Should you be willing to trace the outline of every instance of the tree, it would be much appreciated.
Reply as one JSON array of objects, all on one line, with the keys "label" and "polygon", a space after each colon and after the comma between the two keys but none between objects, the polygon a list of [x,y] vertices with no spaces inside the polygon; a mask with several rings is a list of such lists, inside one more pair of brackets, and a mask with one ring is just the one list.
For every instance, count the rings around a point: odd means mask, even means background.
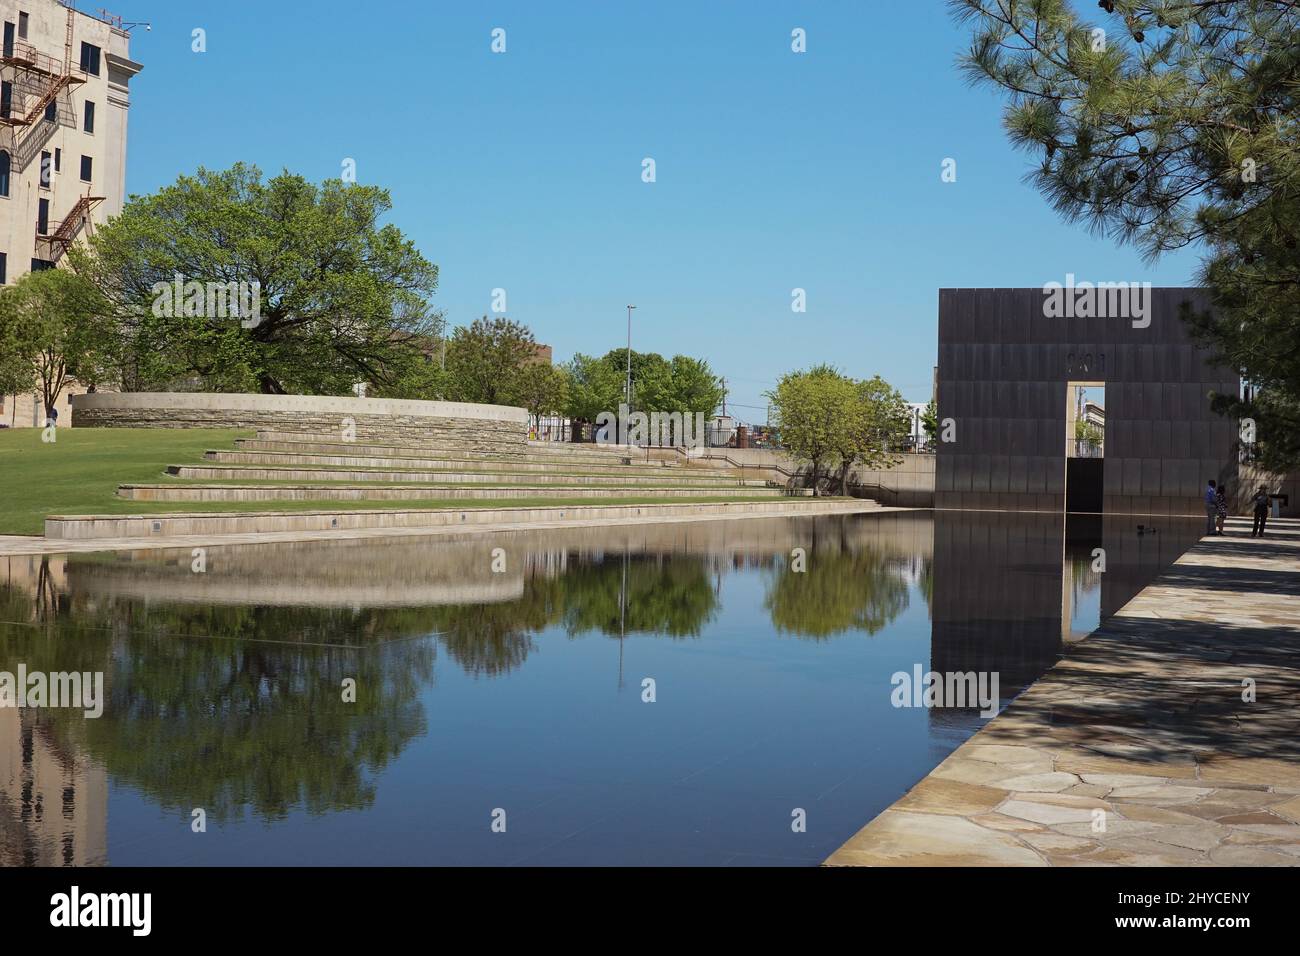
[{"label": "tree", "polygon": [[[17,324],[9,320],[5,309],[0,303],[0,396],[22,394],[34,389],[36,380],[34,354],[28,347],[29,343],[19,338]],[[11,425],[16,418],[16,402],[11,408]]]},{"label": "tree", "polygon": [[900,393],[878,375],[870,379],[853,383],[856,394],[846,413],[850,425],[843,433],[844,444],[836,450],[840,459],[840,494],[848,494],[848,476],[855,463],[870,469],[892,467],[902,461],[895,453],[904,445],[911,431],[911,417],[909,407]]},{"label": "tree", "polygon": [[522,367],[513,377],[506,392],[507,403],[525,408],[535,421],[543,416],[561,413],[568,403],[569,377],[564,367],[557,367],[546,361],[534,361]]},{"label": "tree", "polygon": [[456,401],[496,404],[510,404],[509,397],[515,388],[515,379],[526,365],[537,360],[538,348],[532,333],[525,325],[503,317],[490,318],[483,316],[467,328],[457,328],[447,346],[446,364],[448,379],[449,397]]},{"label": "tree", "polygon": [[823,464],[839,465],[841,450],[853,446],[852,434],[859,424],[854,421],[857,394],[853,381],[830,366],[820,365],[805,371],[786,373],[768,396],[779,415],[783,443],[794,456],[810,463],[810,477],[814,495],[820,494],[819,482]]},{"label": "tree", "polygon": [[69,253],[78,271],[90,278],[110,302],[120,349],[139,381],[160,385],[179,378],[197,378],[202,387],[226,391],[258,390],[267,393],[347,394],[356,381],[390,382],[412,342],[427,337],[436,320],[426,301],[436,288],[438,272],[393,225],[379,225],[392,204],[386,189],[330,180],[318,186],[286,171],[264,183],[260,169],[240,163],[225,171],[199,170],[152,195],[131,198],[120,214]]},{"label": "tree", "polygon": [[[15,284],[0,291],[0,369],[9,385],[25,388],[36,384],[46,410],[54,405],[71,378],[88,385],[99,384],[109,348],[109,339],[103,319],[105,305],[94,286],[81,276],[67,269],[49,269],[25,274]],[[24,376],[22,369],[25,364],[29,372]]]},{"label": "tree", "polygon": [[665,410],[685,413],[711,415],[722,401],[725,391],[722,379],[713,373],[706,360],[677,355],[671,361],[672,407]]},{"label": "tree", "polygon": [[1029,178],[1065,218],[1139,247],[1151,260],[1165,251],[1197,243],[1205,249],[1200,278],[1211,289],[1214,315],[1185,315],[1195,335],[1220,359],[1260,387],[1256,400],[1243,402],[1233,394],[1213,397],[1220,412],[1257,418],[1259,439],[1276,467],[1300,462],[1300,355],[1288,345],[1300,338],[1300,123],[1297,119],[1297,73],[1300,69],[1300,5],[1290,0],[1148,0],[1102,0],[1107,32],[1078,17],[1067,0],[949,0],[957,18],[974,25],[974,41],[961,66],[973,81],[995,84],[1009,96],[1004,121],[1013,143],[1042,157]]},{"label": "tree", "polygon": [[443,400],[448,393],[449,376],[436,360],[414,351],[410,356],[395,365],[392,380],[380,384],[373,393],[375,397],[384,398],[420,400]]},{"label": "tree", "polygon": [[[623,399],[624,379],[607,361],[577,353],[566,367],[569,383],[568,399],[563,412],[576,423],[593,423],[602,412],[615,411]],[[573,429],[574,439],[577,440],[578,430]]]},{"label": "tree", "polygon": [[929,443],[933,443],[938,433],[939,428],[938,424],[937,407],[935,400],[932,398],[923,411],[920,418],[920,423],[927,437]]}]

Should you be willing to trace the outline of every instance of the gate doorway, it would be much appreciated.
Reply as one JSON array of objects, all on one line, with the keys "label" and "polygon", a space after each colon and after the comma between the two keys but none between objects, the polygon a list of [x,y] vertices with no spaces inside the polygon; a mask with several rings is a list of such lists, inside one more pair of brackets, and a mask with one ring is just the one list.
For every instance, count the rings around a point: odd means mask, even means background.
[{"label": "gate doorway", "polygon": [[1086,513],[1099,514],[1103,512],[1105,445],[1105,383],[1100,381],[1078,382],[1067,382],[1066,395],[1065,476],[1065,509],[1067,513]]}]

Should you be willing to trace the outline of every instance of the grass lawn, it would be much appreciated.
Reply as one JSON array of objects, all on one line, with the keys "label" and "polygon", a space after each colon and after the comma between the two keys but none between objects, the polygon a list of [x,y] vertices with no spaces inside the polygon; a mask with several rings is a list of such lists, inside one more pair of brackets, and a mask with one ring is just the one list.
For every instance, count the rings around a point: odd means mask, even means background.
[{"label": "grass lawn", "polygon": [[141,502],[122,501],[114,496],[119,483],[165,481],[164,469],[169,464],[200,464],[204,450],[228,448],[236,438],[252,437],[253,431],[235,430],[129,429],[58,429],[55,443],[41,442],[42,428],[0,429],[0,481],[4,482],[0,503],[0,534],[43,534],[46,514],[130,513],[146,511]]},{"label": "grass lawn", "polygon": [[4,488],[0,501],[0,534],[41,535],[47,514],[140,514],[249,511],[469,509],[538,506],[554,507],[603,505],[709,503],[740,500],[742,496],[717,493],[714,489],[702,489],[699,497],[660,499],[623,494],[597,498],[396,501],[392,502],[340,501],[237,502],[231,503],[130,501],[115,497],[118,485],[125,483],[155,483],[179,481],[164,474],[167,465],[201,463],[204,450],[230,448],[236,438],[251,437],[254,432],[240,430],[122,429],[60,429],[55,443],[42,443],[40,428],[0,429],[0,477]]}]

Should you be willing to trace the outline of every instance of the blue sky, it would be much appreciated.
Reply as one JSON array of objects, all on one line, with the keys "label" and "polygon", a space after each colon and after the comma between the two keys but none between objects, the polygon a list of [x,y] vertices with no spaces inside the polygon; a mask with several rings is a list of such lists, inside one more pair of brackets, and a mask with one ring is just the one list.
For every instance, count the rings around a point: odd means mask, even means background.
[{"label": "blue sky", "polygon": [[[316,181],[339,176],[345,158],[356,159],[357,180],[389,188],[395,207],[390,217],[441,270],[436,303],[456,326],[489,312],[493,288],[505,288],[509,316],[529,325],[561,362],[577,351],[600,354],[625,342],[626,304],[635,303],[634,348],[705,357],[728,380],[732,407],[744,420],[764,421],[767,390],[784,371],[827,361],[858,377],[880,373],[915,401],[927,401],[935,358],[937,289],[966,286],[1038,286],[1065,276],[1184,285],[1194,281],[1195,255],[1183,252],[1148,268],[1136,254],[1060,221],[1022,178],[1033,160],[1007,146],[994,91],[967,88],[952,66],[967,39],[939,0],[612,2],[407,2],[115,0],[125,20],[152,20],[152,31],[133,29],[132,53],[146,68],[132,83],[127,191],[149,192],[202,165],[219,169],[245,159],[271,173],[287,168]],[[807,53],[792,53],[790,35],[796,26],[807,30]],[[807,313],[791,312],[793,288],[807,290]],[[491,53],[491,30],[506,30],[506,54]],[[957,182],[941,182],[941,162],[957,160]],[[206,29],[207,52],[191,52],[193,29]],[[656,183],[640,180],[645,156],[656,160]]]}]

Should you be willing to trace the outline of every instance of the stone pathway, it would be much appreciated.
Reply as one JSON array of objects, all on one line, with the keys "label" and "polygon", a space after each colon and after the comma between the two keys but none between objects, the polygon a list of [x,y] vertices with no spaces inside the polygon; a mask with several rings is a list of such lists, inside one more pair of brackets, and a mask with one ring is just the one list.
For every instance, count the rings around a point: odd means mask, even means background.
[{"label": "stone pathway", "polygon": [[[1270,521],[1270,538],[1250,539],[1248,521],[1233,519],[1224,538],[1205,538],[1098,631],[1070,649],[1067,656],[898,801],[869,823],[826,861],[828,865],[919,866],[1165,866],[1300,866],[1300,520]],[[1254,681],[1255,700],[1244,701],[1246,681]]]}]

